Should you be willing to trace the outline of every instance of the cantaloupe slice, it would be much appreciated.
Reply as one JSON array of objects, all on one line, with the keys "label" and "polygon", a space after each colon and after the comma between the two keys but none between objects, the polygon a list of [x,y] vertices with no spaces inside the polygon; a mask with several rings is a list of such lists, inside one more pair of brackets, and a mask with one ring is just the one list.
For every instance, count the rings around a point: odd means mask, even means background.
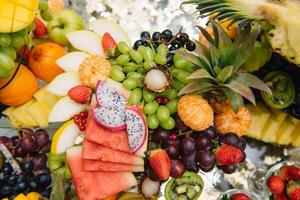
[{"label": "cantaloupe slice", "polygon": [[39,127],[45,128],[46,127],[49,125],[48,122],[48,117],[47,113],[46,113],[41,105],[38,101],[36,101],[30,105],[27,109],[27,110],[34,120],[35,120]]},{"label": "cantaloupe slice", "polygon": [[38,125],[31,115],[29,113],[27,108],[33,104],[37,100],[32,99],[31,100],[20,106],[16,108],[13,112],[13,114],[17,120],[21,122],[24,126],[29,127],[34,127]]}]

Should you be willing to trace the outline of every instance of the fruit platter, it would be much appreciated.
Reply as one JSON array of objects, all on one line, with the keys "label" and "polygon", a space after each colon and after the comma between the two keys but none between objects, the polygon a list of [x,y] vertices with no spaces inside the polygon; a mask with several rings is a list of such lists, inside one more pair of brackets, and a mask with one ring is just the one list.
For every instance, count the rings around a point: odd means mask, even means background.
[{"label": "fruit platter", "polygon": [[295,0],[162,0],[158,1],[142,0],[142,6],[133,0],[85,0],[0,0],[0,199],[5,200],[193,200],[201,199],[219,200],[300,200],[300,21],[300,2]]}]

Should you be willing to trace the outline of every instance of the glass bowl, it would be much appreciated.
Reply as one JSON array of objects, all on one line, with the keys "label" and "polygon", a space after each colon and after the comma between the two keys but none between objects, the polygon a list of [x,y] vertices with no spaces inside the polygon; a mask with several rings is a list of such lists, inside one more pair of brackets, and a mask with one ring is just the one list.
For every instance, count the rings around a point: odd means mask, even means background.
[{"label": "glass bowl", "polygon": [[287,160],[282,162],[281,162],[274,165],[270,168],[266,174],[264,182],[264,194],[265,200],[269,200],[271,195],[273,194],[268,190],[267,184],[267,181],[270,176],[276,175],[280,168],[286,165],[294,165],[298,167],[300,167],[300,162]]},{"label": "glass bowl", "polygon": [[241,193],[245,194],[252,200],[261,200],[259,196],[252,192],[246,190],[240,189],[233,189],[229,190],[225,192],[219,196],[218,200],[222,200],[224,195],[227,195],[230,200],[230,196],[235,195],[233,194]]}]

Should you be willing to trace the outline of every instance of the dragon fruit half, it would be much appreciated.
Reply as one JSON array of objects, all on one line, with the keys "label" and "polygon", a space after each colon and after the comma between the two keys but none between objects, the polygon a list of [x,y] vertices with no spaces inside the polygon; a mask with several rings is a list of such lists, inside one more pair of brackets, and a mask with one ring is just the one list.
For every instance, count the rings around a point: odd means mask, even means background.
[{"label": "dragon fruit half", "polygon": [[97,83],[96,91],[95,91],[97,103],[101,106],[110,106],[110,107],[114,106],[126,108],[125,107],[126,98],[121,95],[113,88],[108,84],[105,82],[101,82],[99,81],[98,85]]},{"label": "dragon fruit half", "polygon": [[129,145],[132,152],[135,152],[139,150],[143,145],[145,141],[147,134],[147,126],[145,120],[143,116],[138,109],[135,108],[137,107],[126,107],[125,111],[126,117],[126,124],[127,128]]}]

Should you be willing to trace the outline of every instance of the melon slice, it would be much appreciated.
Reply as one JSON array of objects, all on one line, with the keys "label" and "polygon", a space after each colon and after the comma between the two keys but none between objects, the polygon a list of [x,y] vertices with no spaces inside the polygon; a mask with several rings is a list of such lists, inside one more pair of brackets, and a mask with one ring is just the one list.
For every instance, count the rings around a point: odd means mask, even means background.
[{"label": "melon slice", "polygon": [[84,140],[83,144],[83,148],[82,155],[83,159],[98,160],[106,162],[118,163],[136,165],[144,165],[144,160],[140,157],[132,155],[134,154],[130,154],[120,151],[114,150],[110,148],[91,142],[87,140]]},{"label": "melon slice", "polygon": [[[128,142],[128,135],[126,130],[113,131],[106,129],[102,127],[96,122],[92,116],[92,113],[90,112],[87,122],[87,126],[85,135],[85,139],[110,148],[116,150],[122,151],[130,154],[132,153]],[[136,153],[135,151],[135,155],[142,157],[145,157],[144,152],[146,151],[147,147],[147,140],[145,140],[144,144]],[[146,139],[149,138],[147,134]]]},{"label": "melon slice", "polygon": [[84,166],[84,170],[89,171],[95,171],[114,172],[122,172],[120,171],[127,172],[143,172],[144,170],[144,166],[142,165],[132,165],[117,163],[104,162],[99,160],[94,160],[84,159],[83,166]]},{"label": "melon slice", "polygon": [[137,181],[133,174],[129,172],[91,172],[83,170],[83,159],[81,158],[81,154],[82,146],[77,146],[67,149],[67,162],[71,172],[74,185],[78,196],[80,200],[95,200],[102,199],[110,195],[120,192],[133,186],[137,185]]}]

